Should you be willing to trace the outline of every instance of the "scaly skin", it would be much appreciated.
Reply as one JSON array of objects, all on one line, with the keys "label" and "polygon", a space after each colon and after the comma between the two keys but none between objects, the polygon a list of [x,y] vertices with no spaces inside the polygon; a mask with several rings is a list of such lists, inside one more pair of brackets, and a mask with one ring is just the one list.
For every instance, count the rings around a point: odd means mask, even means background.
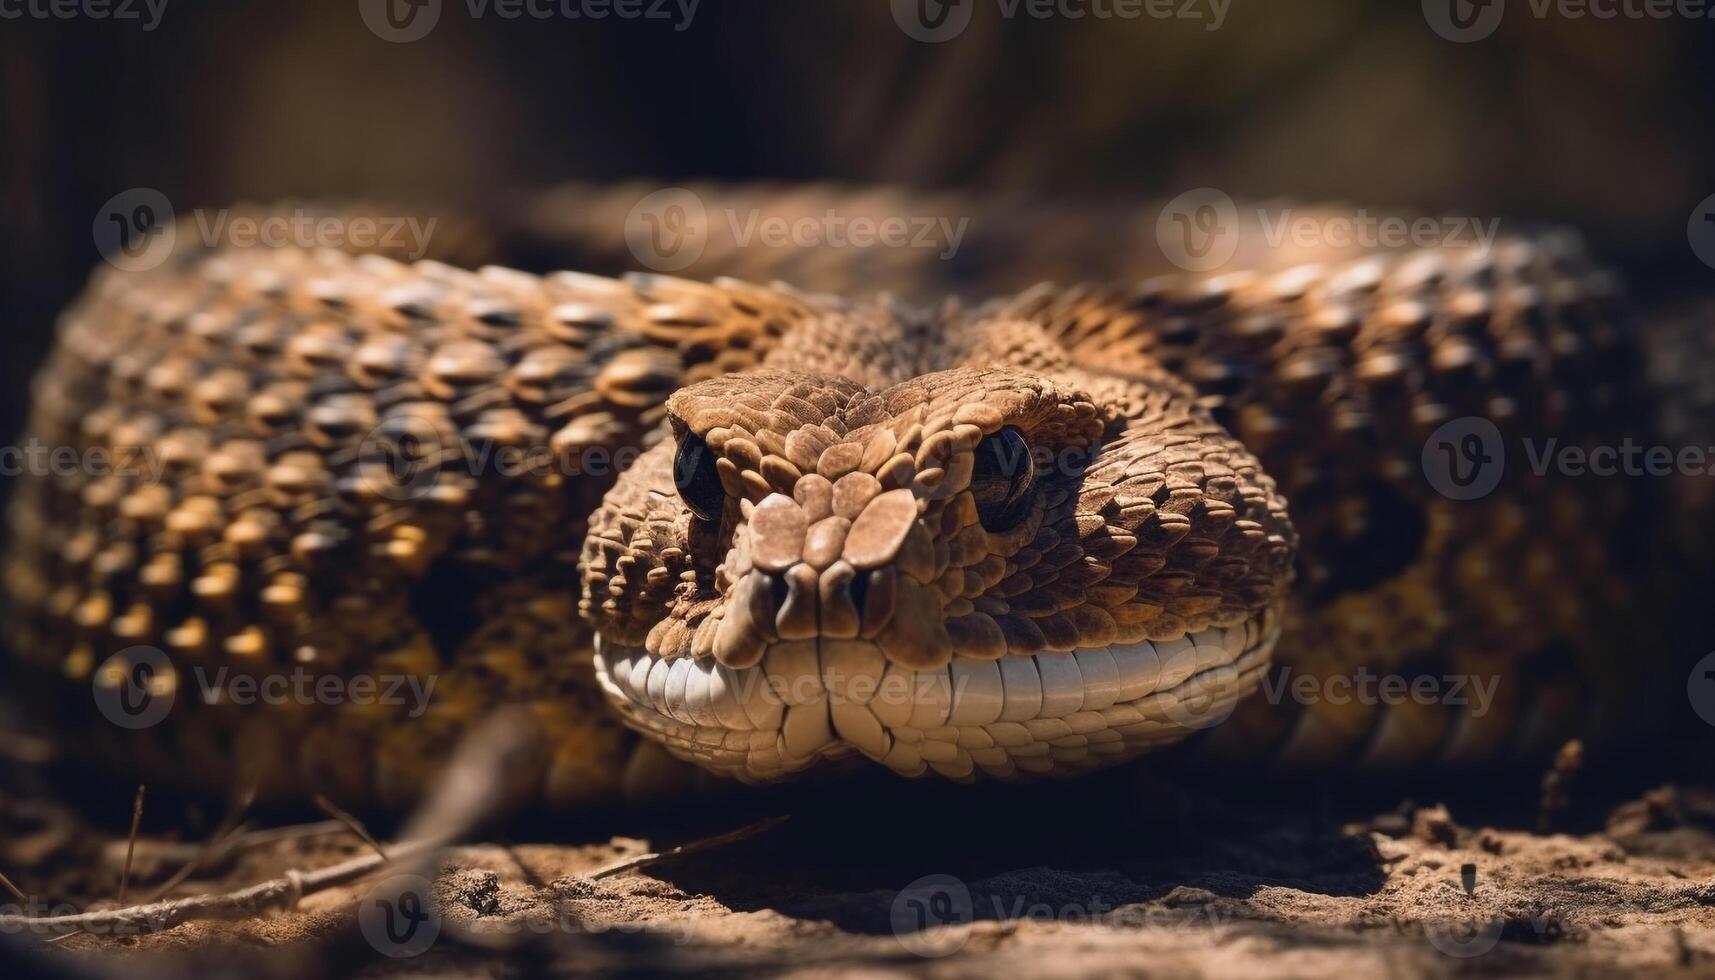
[{"label": "scaly skin", "polygon": [[[144,736],[93,723],[90,742],[212,791],[253,784],[264,797],[320,791],[354,804],[409,805],[467,724],[502,704],[524,703],[540,727],[541,756],[521,784],[553,806],[572,807],[617,793],[631,744],[615,717],[693,762],[746,779],[773,779],[825,758],[867,756],[898,771],[960,778],[1082,771],[1211,727],[1204,749],[1303,764],[1460,762],[1529,752],[1638,718],[1656,663],[1614,653],[1655,621],[1643,577],[1653,529],[1636,513],[1640,488],[1520,475],[1476,503],[1443,499],[1420,476],[1423,440],[1443,419],[1482,413],[1506,431],[1588,443],[1617,440],[1626,419],[1646,418],[1634,343],[1611,306],[1608,284],[1565,239],[1508,240],[1489,258],[1454,252],[1331,257],[1324,269],[1290,273],[1264,254],[1247,277],[1161,279],[1130,288],[1037,289],[964,312],[654,277],[615,281],[267,249],[189,253],[149,273],[102,272],[63,320],[59,345],[38,381],[30,432],[47,445],[145,447],[167,464],[163,480],[75,475],[25,480],[15,495],[5,569],[11,642],[28,664],[85,683],[120,684],[126,649],[153,645],[172,657],[181,698],[196,701],[187,669],[435,677],[427,711],[412,719],[401,706],[185,704]],[[1462,673],[1498,679],[1496,703],[1480,715],[1461,706],[1237,700],[1256,686],[1282,624],[1279,659],[1301,675]],[[1008,427],[1053,462],[1039,469],[1014,520],[986,529],[976,506],[1015,487],[975,462]],[[674,456],[691,437],[706,443],[718,506],[694,516],[674,480]],[[544,450],[520,471],[471,458],[495,447]],[[644,450],[616,481],[612,452]],[[87,686],[65,696],[87,716]]]}]

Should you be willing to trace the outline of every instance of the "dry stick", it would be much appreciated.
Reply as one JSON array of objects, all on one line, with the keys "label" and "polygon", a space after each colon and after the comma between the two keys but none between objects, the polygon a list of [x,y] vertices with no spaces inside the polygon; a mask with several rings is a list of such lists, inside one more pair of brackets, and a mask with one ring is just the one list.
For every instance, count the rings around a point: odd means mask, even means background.
[{"label": "dry stick", "polygon": [[0,914],[0,932],[33,929],[144,930],[161,931],[187,921],[212,918],[248,918],[268,910],[292,907],[302,897],[356,880],[389,865],[427,860],[489,817],[503,796],[502,774],[512,769],[529,745],[528,728],[516,714],[505,714],[490,722],[464,741],[432,794],[406,827],[406,840],[393,846],[390,861],[378,855],[364,855],[329,867],[308,871],[289,870],[285,875],[233,892],[191,897],[103,911],[41,917]]},{"label": "dry stick", "polygon": [[507,794],[503,776],[518,769],[518,759],[529,746],[528,727],[518,714],[502,714],[462,742],[436,787],[405,829],[405,842],[392,845],[391,860],[370,854],[307,872],[288,870],[285,875],[224,894],[207,894],[107,910],[48,916],[0,915],[0,931],[32,929],[163,930],[197,918],[247,918],[275,908],[291,908],[302,897],[356,880],[392,863],[424,862],[491,816]]},{"label": "dry stick", "polygon": [[659,852],[651,852],[618,860],[582,876],[591,879],[596,879],[635,870],[667,860],[725,846],[768,832],[783,824],[790,819],[789,815],[777,815],[725,833],[693,841]]},{"label": "dry stick", "polygon": [[[116,931],[128,929],[158,931],[195,919],[218,918],[247,918],[267,910],[290,907],[301,897],[365,876],[387,863],[378,856],[368,854],[329,867],[307,872],[293,870],[282,876],[230,893],[197,896],[103,911],[48,917],[0,916],[0,930],[30,928],[78,928]],[[394,853],[415,855],[435,849],[436,841],[416,841],[398,845]]]},{"label": "dry stick", "polygon": [[2,873],[0,873],[0,884],[20,902],[21,906],[29,904],[29,900],[25,894],[8,878]]},{"label": "dry stick", "polygon": [[191,842],[152,841],[140,838],[138,848],[139,857],[145,857],[152,853],[162,862],[176,861],[182,864],[202,856],[204,861],[194,870],[208,870],[212,862],[275,843],[318,837],[350,834],[349,829],[337,820],[327,819],[309,823],[257,829],[243,823],[224,836]]},{"label": "dry stick", "polygon": [[118,894],[118,904],[123,907],[126,903],[129,881],[140,826],[146,790],[146,785],[140,784],[135,795],[132,818],[125,861]]},{"label": "dry stick", "polygon": [[318,792],[313,797],[313,801],[318,808],[341,824],[359,838],[385,860],[389,858],[382,846],[370,833],[359,820],[333,803]]},{"label": "dry stick", "polygon": [[240,822],[254,800],[255,786],[248,785],[235,798],[225,817],[197,854],[164,882],[151,892],[146,902],[156,901],[192,875],[208,861],[222,844],[235,833]]}]

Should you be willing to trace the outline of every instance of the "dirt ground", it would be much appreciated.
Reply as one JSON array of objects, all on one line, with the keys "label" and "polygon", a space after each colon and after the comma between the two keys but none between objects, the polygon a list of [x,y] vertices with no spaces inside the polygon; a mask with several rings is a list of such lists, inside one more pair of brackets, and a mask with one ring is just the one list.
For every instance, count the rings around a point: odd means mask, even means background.
[{"label": "dirt ground", "polygon": [[[54,934],[17,929],[6,941],[47,953],[31,966],[73,976],[207,975],[421,977],[714,975],[995,977],[1202,976],[1715,974],[1715,792],[1670,786],[1604,799],[1589,793],[1553,816],[1554,832],[1537,832],[1537,789],[1528,778],[1440,785],[1451,805],[1401,803],[1397,787],[1334,791],[1308,782],[1259,782],[1238,799],[1136,771],[1065,786],[967,789],[862,782],[684,802],[574,825],[540,820],[447,852],[432,883],[380,874],[303,897],[292,910],[123,935],[80,933],[40,945]],[[19,890],[47,907],[112,908],[128,833],[80,824],[49,803],[12,799],[1,806],[0,860]],[[342,826],[321,821],[314,835],[251,836],[248,847],[173,887],[171,897],[232,890],[297,869],[306,871],[364,854],[368,847]],[[148,832],[139,837],[127,886],[133,901],[148,897],[199,848],[192,834]],[[784,814],[789,820],[746,839],[599,878],[590,874],[621,859]],[[408,893],[427,888],[433,899],[421,906]]]}]

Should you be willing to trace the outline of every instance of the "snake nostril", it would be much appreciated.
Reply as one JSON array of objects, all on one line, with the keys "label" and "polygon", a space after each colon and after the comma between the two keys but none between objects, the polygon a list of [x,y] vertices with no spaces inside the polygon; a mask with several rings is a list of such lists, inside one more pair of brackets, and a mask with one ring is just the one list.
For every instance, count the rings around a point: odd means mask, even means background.
[{"label": "snake nostril", "polygon": [[770,610],[777,615],[784,607],[790,591],[790,585],[785,575],[767,575],[770,591]]},{"label": "snake nostril", "polygon": [[853,605],[860,617],[862,616],[870,589],[871,577],[876,573],[872,572],[861,572],[854,577],[850,585],[850,592]]}]

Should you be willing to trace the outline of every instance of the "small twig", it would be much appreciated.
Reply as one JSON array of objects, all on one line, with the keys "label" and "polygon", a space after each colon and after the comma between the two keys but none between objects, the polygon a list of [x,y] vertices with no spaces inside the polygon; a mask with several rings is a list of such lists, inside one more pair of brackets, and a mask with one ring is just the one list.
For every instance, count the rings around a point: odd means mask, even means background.
[{"label": "small twig", "polygon": [[188,878],[206,863],[225,842],[234,835],[243,816],[254,800],[255,790],[254,785],[248,785],[235,798],[227,814],[198,853],[152,892],[145,901],[150,902],[156,901]]},{"label": "small twig", "polygon": [[376,852],[383,860],[387,860],[388,856],[382,846],[370,833],[357,818],[340,808],[318,792],[313,797],[313,803],[323,812],[339,822]]},{"label": "small twig", "polygon": [[28,905],[29,901],[27,897],[11,880],[2,873],[0,873],[0,887],[4,887],[9,892],[23,905]]},{"label": "small twig", "polygon": [[[367,854],[329,867],[306,872],[295,871],[230,893],[197,896],[101,911],[42,917],[0,916],[0,930],[59,928],[99,929],[119,932],[127,929],[160,931],[194,919],[221,918],[248,918],[268,910],[292,907],[301,897],[358,879],[387,864],[379,856]],[[395,855],[418,855],[436,849],[437,841],[415,841],[395,845]]]},{"label": "small twig", "polygon": [[530,745],[530,731],[519,714],[506,714],[492,721],[464,741],[435,788],[406,829],[406,840],[391,846],[390,858],[367,854],[325,868],[308,871],[288,870],[286,874],[233,892],[190,897],[101,911],[55,916],[0,915],[0,933],[30,929],[147,930],[162,931],[190,920],[214,918],[248,918],[268,910],[293,907],[302,897],[354,881],[390,865],[410,865],[431,860],[440,850],[466,834],[494,814],[496,808],[506,797],[504,779]]},{"label": "small twig", "polygon": [[670,859],[697,853],[732,844],[767,832],[787,822],[789,815],[777,815],[719,835],[693,841],[659,852],[651,852],[618,860],[582,876],[591,879],[597,879],[639,869]]},{"label": "small twig", "polygon": [[132,818],[125,861],[118,894],[118,904],[123,907],[126,903],[130,877],[136,844],[139,833],[147,785],[139,784],[134,799]]}]

